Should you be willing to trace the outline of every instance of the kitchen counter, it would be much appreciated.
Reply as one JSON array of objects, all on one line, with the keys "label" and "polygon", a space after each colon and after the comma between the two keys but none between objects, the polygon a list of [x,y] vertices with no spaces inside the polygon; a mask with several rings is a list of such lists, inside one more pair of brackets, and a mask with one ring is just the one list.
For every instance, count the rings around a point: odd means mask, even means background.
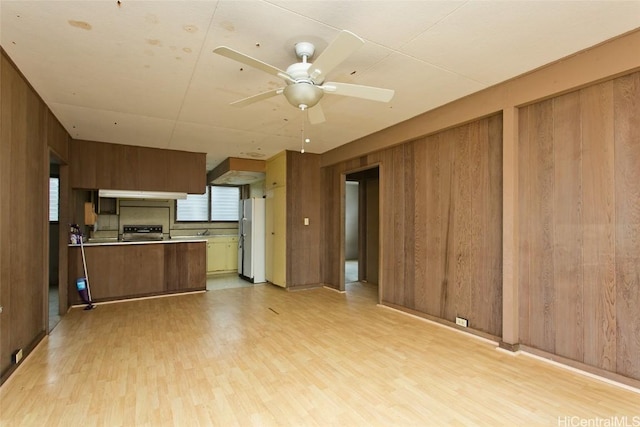
[{"label": "kitchen counter", "polygon": [[[132,241],[108,240],[106,239],[98,241],[90,241],[83,243],[84,247],[97,246],[120,245],[129,245],[152,244],[158,244],[181,243],[190,243],[205,242],[209,241],[205,238],[197,238],[177,238],[165,240],[147,241]],[[69,247],[80,247],[80,244],[69,244]]]},{"label": "kitchen counter", "polygon": [[[206,290],[206,239],[172,239],[159,241],[126,242],[118,241],[84,243],[84,247],[90,288],[94,302],[98,302],[167,294]],[[69,275],[68,292],[70,305],[82,304],[76,288],[76,279],[84,276],[80,244],[70,244],[69,249]]]}]

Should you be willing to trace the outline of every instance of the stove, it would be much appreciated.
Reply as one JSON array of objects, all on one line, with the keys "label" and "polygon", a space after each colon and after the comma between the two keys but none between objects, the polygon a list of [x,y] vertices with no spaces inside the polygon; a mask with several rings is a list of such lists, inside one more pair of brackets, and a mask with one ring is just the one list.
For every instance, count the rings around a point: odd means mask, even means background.
[{"label": "stove", "polygon": [[163,225],[123,225],[122,241],[132,242],[133,241],[159,241],[163,240]]}]

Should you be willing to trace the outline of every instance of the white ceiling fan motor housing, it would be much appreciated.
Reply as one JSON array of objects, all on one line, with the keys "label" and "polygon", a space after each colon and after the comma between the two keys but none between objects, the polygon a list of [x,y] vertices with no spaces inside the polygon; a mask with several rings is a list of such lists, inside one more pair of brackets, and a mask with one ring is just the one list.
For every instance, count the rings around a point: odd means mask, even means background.
[{"label": "white ceiling fan motor housing", "polygon": [[313,107],[319,102],[322,97],[323,93],[322,89],[310,82],[302,81],[297,83],[288,85],[284,88],[283,92],[285,97],[289,103],[297,108],[304,109]]},{"label": "white ceiling fan motor housing", "polygon": [[285,72],[297,82],[287,84],[283,91],[285,97],[289,103],[297,108],[304,109],[313,107],[319,102],[323,95],[322,89],[314,84],[309,77],[308,70],[312,64],[306,60],[313,55],[315,49],[313,44],[306,42],[300,42],[295,45],[296,55],[303,60],[302,62],[291,64]]},{"label": "white ceiling fan motor housing", "polygon": [[301,62],[292,64],[288,67],[286,71],[294,80],[299,81],[309,81],[310,83],[308,72],[309,67],[313,64],[310,63]]}]

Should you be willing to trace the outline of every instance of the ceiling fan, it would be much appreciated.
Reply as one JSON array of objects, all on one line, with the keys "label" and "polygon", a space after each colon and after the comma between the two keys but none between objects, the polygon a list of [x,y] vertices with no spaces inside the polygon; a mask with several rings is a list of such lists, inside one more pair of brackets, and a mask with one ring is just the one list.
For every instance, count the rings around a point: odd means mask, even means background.
[{"label": "ceiling fan", "polygon": [[333,69],[364,44],[364,40],[349,31],[342,30],[337,37],[317,58],[313,63],[307,62],[315,54],[315,46],[308,42],[300,42],[295,45],[296,56],[302,61],[291,65],[285,71],[225,46],[215,48],[213,52],[283,79],[287,86],[235,101],[231,105],[241,107],[282,94],[290,104],[302,110],[308,110],[308,118],[311,123],[320,123],[325,121],[324,113],[318,103],[324,94],[333,94],[353,97],[382,102],[389,102],[394,94],[393,90],[375,87],[335,82],[325,82],[325,78]]}]

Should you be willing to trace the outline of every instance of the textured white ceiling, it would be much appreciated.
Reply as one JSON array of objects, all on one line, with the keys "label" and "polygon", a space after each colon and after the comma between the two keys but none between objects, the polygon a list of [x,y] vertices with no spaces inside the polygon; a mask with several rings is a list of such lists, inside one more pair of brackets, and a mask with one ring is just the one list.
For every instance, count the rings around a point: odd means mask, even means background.
[{"label": "textured white ceiling", "polygon": [[321,102],[327,122],[304,126],[312,141],[305,150],[321,153],[629,31],[640,27],[640,1],[318,1],[147,1],[119,0],[81,1],[0,1],[0,44],[74,138],[146,146],[206,152],[209,170],[227,157],[267,158],[285,149],[300,149],[303,115],[280,96],[242,108],[227,105],[233,101],[284,85],[279,79],[212,53],[213,48],[224,44],[282,69],[296,61],[293,45],[301,40],[315,43],[317,55],[345,28],[365,39],[366,44],[329,74],[330,80],[390,88],[397,92],[389,104],[328,95]]}]

